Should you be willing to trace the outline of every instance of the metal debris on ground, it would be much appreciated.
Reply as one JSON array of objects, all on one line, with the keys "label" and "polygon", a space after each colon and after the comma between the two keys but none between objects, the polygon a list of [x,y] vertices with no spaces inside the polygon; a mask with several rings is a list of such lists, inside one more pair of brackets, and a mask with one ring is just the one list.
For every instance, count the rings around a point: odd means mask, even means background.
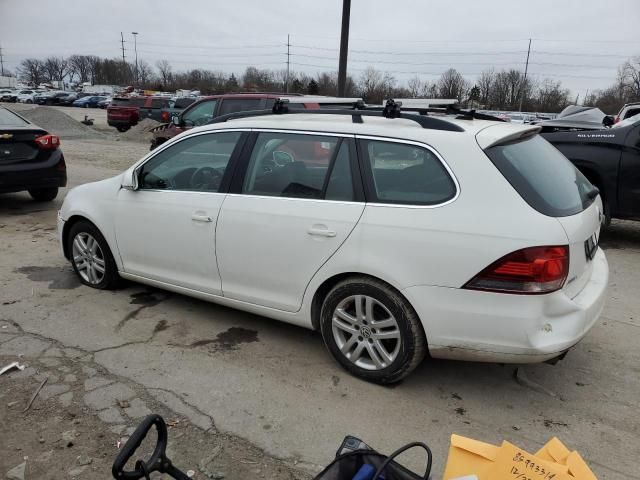
[{"label": "metal debris on ground", "polygon": [[7,365],[0,370],[0,375],[1,375],[14,369],[23,370],[25,369],[25,365],[20,364],[18,360]]},{"label": "metal debris on ground", "polygon": [[45,377],[44,379],[34,393],[31,398],[26,407],[23,411],[22,413],[24,413],[28,411],[31,407],[38,394],[47,382],[49,377]]}]

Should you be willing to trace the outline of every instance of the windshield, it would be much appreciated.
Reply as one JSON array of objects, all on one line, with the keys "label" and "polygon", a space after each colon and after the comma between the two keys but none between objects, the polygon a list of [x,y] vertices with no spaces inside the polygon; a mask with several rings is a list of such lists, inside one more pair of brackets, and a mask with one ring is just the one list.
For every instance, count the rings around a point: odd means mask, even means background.
[{"label": "windshield", "polygon": [[485,152],[497,168],[527,203],[542,214],[554,217],[563,217],[577,214],[589,206],[597,195],[594,187],[561,152],[539,135],[535,135],[526,139],[488,148]]}]

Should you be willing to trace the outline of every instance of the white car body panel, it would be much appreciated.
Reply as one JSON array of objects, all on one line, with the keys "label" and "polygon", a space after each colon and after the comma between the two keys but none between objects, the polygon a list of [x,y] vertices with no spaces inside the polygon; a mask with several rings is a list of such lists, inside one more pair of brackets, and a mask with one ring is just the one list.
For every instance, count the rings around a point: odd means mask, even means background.
[{"label": "white car body panel", "polygon": [[[83,216],[95,224],[107,239],[122,277],[306,327],[315,328],[312,307],[315,293],[324,282],[344,273],[365,274],[382,279],[403,294],[421,318],[432,356],[485,361],[533,362],[557,357],[580,340],[601,314],[609,271],[601,250],[590,263],[584,259],[584,240],[597,230],[602,207],[599,199],[578,215],[561,218],[545,216],[528,205],[481,150],[501,141],[535,134],[538,127],[485,121],[451,121],[465,127],[466,134],[418,128],[409,120],[366,119],[366,123],[350,123],[334,116],[298,115],[293,120],[269,117],[250,118],[192,129],[163,144],[131,167],[130,172],[161,151],[191,135],[220,130],[281,129],[310,132],[336,133],[344,136],[383,137],[391,141],[404,140],[431,148],[444,162],[458,185],[456,197],[442,205],[426,206],[396,205],[207,193],[132,191],[120,189],[128,173],[100,182],[77,187],[68,194],[60,213],[59,232],[73,216]],[[570,272],[565,288],[546,295],[518,295],[461,289],[463,285],[496,260],[513,251],[532,246],[570,244]],[[209,216],[213,221],[194,225],[191,218],[195,214]],[[185,237],[193,242],[181,250]],[[310,228],[321,234],[309,235]]]}]

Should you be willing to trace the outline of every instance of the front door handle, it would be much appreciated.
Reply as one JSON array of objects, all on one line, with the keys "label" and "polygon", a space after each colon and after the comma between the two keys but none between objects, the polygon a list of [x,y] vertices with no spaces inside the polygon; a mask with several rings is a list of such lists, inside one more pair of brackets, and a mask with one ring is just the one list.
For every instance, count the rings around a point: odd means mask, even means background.
[{"label": "front door handle", "polygon": [[325,226],[313,225],[307,232],[308,234],[314,236],[332,237],[336,237],[337,233],[334,231],[330,230]]},{"label": "front door handle", "polygon": [[194,221],[201,222],[212,222],[212,218],[210,216],[204,215],[194,214],[190,218]]}]

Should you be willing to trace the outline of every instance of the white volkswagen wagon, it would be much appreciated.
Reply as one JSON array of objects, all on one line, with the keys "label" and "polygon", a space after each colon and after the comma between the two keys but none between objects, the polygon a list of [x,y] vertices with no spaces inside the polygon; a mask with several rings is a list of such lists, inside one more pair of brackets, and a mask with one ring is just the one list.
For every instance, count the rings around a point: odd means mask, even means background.
[{"label": "white volkswagen wagon", "polygon": [[496,362],[538,362],[560,358],[588,332],[602,311],[609,267],[597,244],[603,207],[597,191],[568,160],[538,134],[538,127],[480,120],[410,115],[393,119],[371,116],[327,114],[316,112],[242,118],[190,130],[154,150],[121,175],[70,190],[59,213],[59,232],[64,253],[84,284],[103,289],[114,287],[121,277],[320,331],[330,353],[349,371],[372,382],[391,383],[405,377],[429,354],[433,357]]}]

